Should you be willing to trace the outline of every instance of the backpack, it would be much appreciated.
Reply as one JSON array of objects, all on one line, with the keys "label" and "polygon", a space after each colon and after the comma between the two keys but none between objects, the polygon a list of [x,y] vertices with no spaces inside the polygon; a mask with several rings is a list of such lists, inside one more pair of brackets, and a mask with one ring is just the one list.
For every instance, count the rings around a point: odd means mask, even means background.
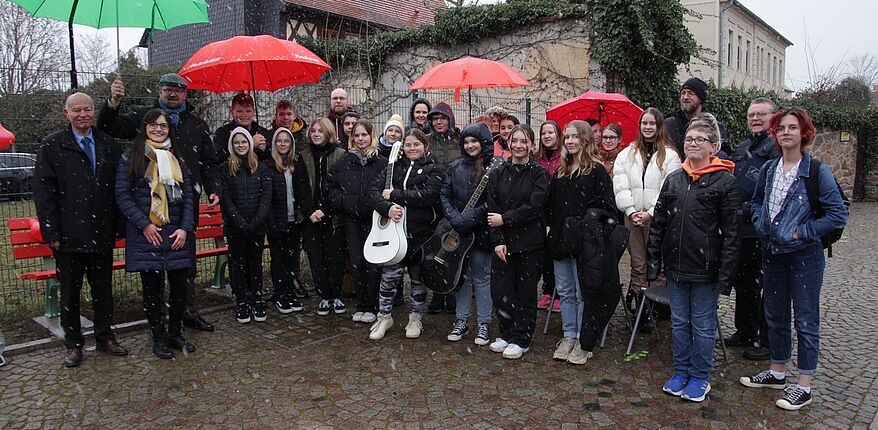
[{"label": "backpack", "polygon": [[[809,176],[805,184],[812,215],[815,219],[825,217],[825,211],[819,201],[819,178],[821,162],[815,158],[811,158],[811,163],[809,169]],[[821,239],[824,249],[828,249],[828,257],[832,258],[832,244],[838,241],[843,236],[843,227],[832,231],[822,236]],[[850,208],[850,201],[844,193],[838,181],[833,177],[844,204],[846,210],[849,214]]]}]

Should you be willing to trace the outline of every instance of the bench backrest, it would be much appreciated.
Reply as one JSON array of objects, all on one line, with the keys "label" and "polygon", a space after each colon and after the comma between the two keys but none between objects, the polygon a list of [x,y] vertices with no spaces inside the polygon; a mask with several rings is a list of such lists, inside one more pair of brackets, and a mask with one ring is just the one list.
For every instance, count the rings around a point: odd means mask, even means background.
[{"label": "bench backrest", "polygon": [[[51,248],[41,242],[39,232],[39,224],[36,217],[23,217],[21,218],[11,218],[7,220],[14,260],[20,260],[53,256]],[[199,223],[196,233],[196,239],[223,239],[223,219],[219,207],[208,208],[206,204],[201,204],[199,212]],[[125,238],[116,239],[115,248],[125,248]]]}]

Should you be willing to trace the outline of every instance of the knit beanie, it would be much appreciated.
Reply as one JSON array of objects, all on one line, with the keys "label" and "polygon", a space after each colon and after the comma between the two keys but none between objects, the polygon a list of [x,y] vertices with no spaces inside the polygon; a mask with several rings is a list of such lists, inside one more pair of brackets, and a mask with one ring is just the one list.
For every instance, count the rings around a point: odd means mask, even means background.
[{"label": "knit beanie", "polygon": [[692,91],[697,95],[701,102],[703,104],[707,102],[708,93],[708,89],[707,85],[704,81],[697,77],[692,77],[685,81],[681,88],[681,92],[684,89],[688,89]]},{"label": "knit beanie", "polygon": [[382,134],[382,136],[386,134],[387,130],[392,126],[397,126],[402,134],[405,130],[405,127],[403,123],[403,118],[398,114],[393,114],[390,118],[385,124]]}]

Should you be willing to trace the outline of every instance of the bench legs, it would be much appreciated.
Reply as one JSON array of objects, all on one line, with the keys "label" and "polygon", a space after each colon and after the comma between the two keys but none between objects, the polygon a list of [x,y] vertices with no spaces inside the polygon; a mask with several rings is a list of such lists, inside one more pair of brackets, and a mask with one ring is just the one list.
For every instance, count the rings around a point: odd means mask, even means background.
[{"label": "bench legs", "polygon": [[212,288],[217,289],[221,289],[225,288],[225,271],[227,264],[228,266],[229,259],[228,255],[217,255],[215,262],[215,273]]}]

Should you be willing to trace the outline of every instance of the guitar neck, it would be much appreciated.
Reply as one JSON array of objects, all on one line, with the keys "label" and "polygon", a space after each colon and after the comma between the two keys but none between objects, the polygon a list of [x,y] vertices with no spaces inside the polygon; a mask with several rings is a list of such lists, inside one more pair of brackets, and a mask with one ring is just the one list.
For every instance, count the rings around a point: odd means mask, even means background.
[{"label": "guitar neck", "polygon": [[384,189],[391,189],[392,185],[392,180],[393,168],[395,163],[392,163],[388,164],[387,169],[386,180]]},{"label": "guitar neck", "polygon": [[471,210],[476,204],[487,185],[489,177],[489,173],[495,165],[497,163],[492,162],[486,169],[477,187],[474,191],[472,195],[463,210],[464,211]]}]

